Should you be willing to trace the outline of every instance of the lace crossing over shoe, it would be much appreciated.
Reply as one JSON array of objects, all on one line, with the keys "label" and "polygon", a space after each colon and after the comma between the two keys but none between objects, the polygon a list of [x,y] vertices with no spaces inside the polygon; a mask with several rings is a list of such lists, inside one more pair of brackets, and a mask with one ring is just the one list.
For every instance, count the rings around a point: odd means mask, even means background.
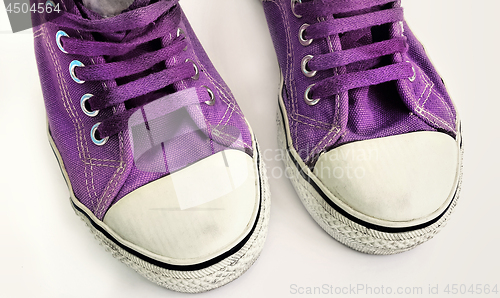
[{"label": "lace crossing over shoe", "polygon": [[462,177],[462,147],[459,117],[442,81],[429,60],[423,48],[414,36],[405,21],[401,1],[381,0],[262,0],[277,55],[282,77],[278,116],[280,144],[285,152],[287,166],[294,173],[292,181],[302,201],[315,220],[334,238],[354,249],[371,254],[392,254],[408,250],[433,237],[442,227],[449,217],[457,201]]},{"label": "lace crossing over shoe", "polygon": [[202,292],[222,286],[240,276],[258,257],[266,237],[270,203],[267,180],[256,140],[233,96],[211,63],[195,35],[177,0],[136,0],[124,7],[125,1],[59,0],[63,14],[46,22],[34,19],[34,29],[35,51],[48,119],[49,138],[70,190],[71,203],[75,211],[89,226],[92,232],[113,255],[148,279],[169,289],[182,292]]}]

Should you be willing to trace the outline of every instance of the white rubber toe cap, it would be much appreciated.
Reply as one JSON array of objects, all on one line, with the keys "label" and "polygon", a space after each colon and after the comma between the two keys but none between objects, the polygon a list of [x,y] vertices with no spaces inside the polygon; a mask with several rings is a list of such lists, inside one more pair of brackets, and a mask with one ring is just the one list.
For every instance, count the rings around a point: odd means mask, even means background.
[{"label": "white rubber toe cap", "polygon": [[127,195],[109,209],[102,221],[133,248],[146,255],[173,265],[192,265],[207,261],[228,251],[244,239],[250,232],[255,222],[259,206],[259,186],[257,169],[252,158],[245,153],[237,150],[226,150],[206,158],[188,167],[144,186]]},{"label": "white rubber toe cap", "polygon": [[350,143],[339,147],[321,155],[314,169],[315,174],[331,193],[354,210],[369,217],[379,220],[394,222],[408,222],[432,217],[435,213],[444,208],[453,194],[458,168],[458,162],[459,150],[454,139],[446,134],[437,132],[417,132],[406,134]]}]

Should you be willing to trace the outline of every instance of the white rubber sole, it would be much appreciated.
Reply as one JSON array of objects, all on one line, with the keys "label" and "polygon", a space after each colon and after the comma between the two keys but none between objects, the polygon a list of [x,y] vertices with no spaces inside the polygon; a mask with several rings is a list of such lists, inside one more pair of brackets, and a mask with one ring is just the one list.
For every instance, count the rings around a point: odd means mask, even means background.
[{"label": "white rubber sole", "polygon": [[[137,254],[129,253],[130,249],[125,249],[109,237],[103,228],[106,224],[95,218],[91,212],[75,198],[61,157],[49,133],[49,141],[53,149],[69,188],[71,204],[76,214],[84,221],[101,245],[116,258],[149,280],[161,286],[173,291],[189,293],[196,293],[205,292],[222,286],[234,280],[243,274],[256,260],[260,254],[265,242],[270,213],[270,191],[266,172],[266,168],[258,150],[254,150],[255,154],[254,160],[259,170],[259,174],[261,201],[259,215],[255,226],[248,239],[240,249],[218,262],[202,269],[196,270],[174,270],[164,268],[137,256]],[[255,141],[255,149],[258,145]]]},{"label": "white rubber sole", "polygon": [[[301,201],[315,221],[330,235],[338,241],[351,248],[361,252],[371,254],[386,255],[400,253],[411,249],[421,244],[434,237],[446,224],[457,203],[461,187],[462,177],[462,170],[463,148],[460,148],[460,157],[459,176],[456,190],[450,204],[443,214],[431,223],[420,228],[418,226],[414,229],[403,229],[405,232],[387,232],[390,228],[384,229],[384,227],[373,229],[370,224],[365,225],[356,222],[352,220],[340,213],[327,202],[317,190],[304,178],[299,170],[298,162],[292,160],[291,151],[295,150],[287,146],[286,130],[283,122],[283,118],[280,105],[278,112],[277,118],[278,132],[278,141],[283,153],[285,166],[292,183]],[[310,169],[301,168],[306,172]]]}]

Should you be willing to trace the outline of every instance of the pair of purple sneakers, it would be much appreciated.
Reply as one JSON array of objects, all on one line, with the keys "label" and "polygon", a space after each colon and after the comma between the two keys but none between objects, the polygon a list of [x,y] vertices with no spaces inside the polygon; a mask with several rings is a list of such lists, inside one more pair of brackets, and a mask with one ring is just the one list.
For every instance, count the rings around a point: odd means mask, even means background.
[{"label": "pair of purple sneakers", "polygon": [[[270,195],[263,161],[254,135],[230,91],[209,60],[176,0],[128,0],[122,1],[64,0],[60,2],[64,14],[34,28],[35,50],[48,118],[49,139],[70,190],[72,206],[104,246],[117,258],[150,280],[172,290],[183,292],[202,292],[219,287],[235,279],[253,264],[263,247],[269,219]],[[400,1],[376,0],[264,0],[263,4],[282,74],[278,114],[279,140],[295,187],[306,208],[325,231],[341,242],[359,251],[375,254],[391,254],[408,250],[433,237],[445,223],[456,204],[461,180],[461,140],[459,119],[442,81],[404,21]]]}]

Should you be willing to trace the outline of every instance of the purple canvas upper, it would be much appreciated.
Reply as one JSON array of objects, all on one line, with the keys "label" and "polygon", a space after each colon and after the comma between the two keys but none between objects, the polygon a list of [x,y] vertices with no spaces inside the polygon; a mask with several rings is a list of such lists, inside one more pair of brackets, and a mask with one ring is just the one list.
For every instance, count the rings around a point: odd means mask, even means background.
[{"label": "purple canvas upper", "polygon": [[381,0],[262,0],[284,80],[283,98],[288,118],[291,137],[295,149],[308,166],[313,167],[320,153],[350,142],[420,131],[439,131],[456,137],[457,115],[443,82],[428,59],[422,46],[413,35],[404,20],[401,1]]},{"label": "purple canvas upper", "polygon": [[[50,133],[61,156],[76,198],[101,220],[112,205],[135,189],[219,151],[229,148],[242,150],[252,155],[252,137],[245,119],[232,94],[209,60],[176,0],[136,0],[128,9],[114,17],[104,18],[87,8],[79,1],[74,2],[65,0],[62,8],[66,11],[62,16],[34,28],[35,51],[46,108]],[[83,63],[70,69],[75,60]]]}]

